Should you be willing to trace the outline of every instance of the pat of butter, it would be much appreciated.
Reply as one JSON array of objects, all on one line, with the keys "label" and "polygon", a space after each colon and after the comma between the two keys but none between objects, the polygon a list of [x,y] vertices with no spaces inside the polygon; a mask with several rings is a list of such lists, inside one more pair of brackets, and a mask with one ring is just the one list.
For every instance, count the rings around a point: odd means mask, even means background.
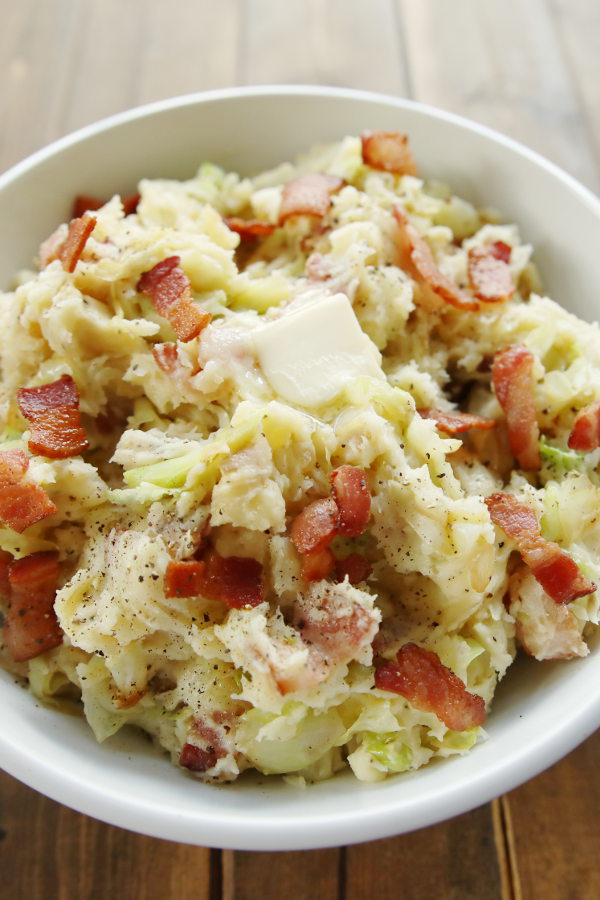
[{"label": "pat of butter", "polygon": [[361,328],[347,297],[342,293],[325,296],[289,312],[253,332],[253,337],[258,361],[275,394],[289,402],[304,407],[317,407],[332,401],[353,378],[363,375],[384,379],[378,350]]}]

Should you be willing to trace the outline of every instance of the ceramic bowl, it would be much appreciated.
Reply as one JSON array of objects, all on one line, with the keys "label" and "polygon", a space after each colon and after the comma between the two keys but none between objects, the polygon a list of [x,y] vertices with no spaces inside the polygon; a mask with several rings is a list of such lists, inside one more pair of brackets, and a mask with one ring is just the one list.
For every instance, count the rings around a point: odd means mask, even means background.
[{"label": "ceramic bowl", "polygon": [[[276,778],[244,777],[230,786],[207,786],[176,769],[139,734],[120,734],[99,746],[83,719],[44,708],[6,673],[0,671],[0,765],[23,782],[62,803],[107,822],[166,839],[215,847],[262,850],[319,848],[375,839],[433,824],[481,804],[537,774],[574,748],[600,725],[600,644],[598,639],[587,659],[549,664],[519,659],[501,684],[486,725],[488,738],[464,757],[448,759],[377,784],[359,783],[350,772],[300,791]],[[491,130],[442,111],[400,99],[341,89],[286,86],[228,90],[178,98],[125,112],[55,142],[0,177],[0,284],[6,287],[17,268],[30,265],[41,240],[68,217],[73,194],[110,195],[114,192],[131,193],[140,177],[190,177],[205,159],[248,175],[292,157],[316,142],[333,140],[371,128],[407,132],[422,174],[448,181],[456,191],[477,204],[497,206],[507,221],[518,222],[524,239],[532,243],[549,295],[588,321],[600,313],[600,202],[575,180],[532,151]]]}]

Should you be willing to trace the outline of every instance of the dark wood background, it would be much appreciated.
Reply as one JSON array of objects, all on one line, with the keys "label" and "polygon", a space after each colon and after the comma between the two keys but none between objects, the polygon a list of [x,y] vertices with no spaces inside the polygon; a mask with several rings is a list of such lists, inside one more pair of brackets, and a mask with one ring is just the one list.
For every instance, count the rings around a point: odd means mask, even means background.
[{"label": "dark wood background", "polygon": [[[96,119],[137,104],[177,94],[241,84],[296,82],[342,85],[407,96],[452,110],[500,129],[545,154],[597,192],[600,188],[600,2],[594,0],[198,0],[0,0],[0,171],[59,136]],[[284,853],[223,852],[155,840],[104,825],[42,797],[5,774],[0,774],[0,896],[8,900],[165,900],[280,900],[392,900],[598,900],[600,896],[600,734],[596,734],[561,762],[523,786],[468,814],[412,834],[346,848]]]}]

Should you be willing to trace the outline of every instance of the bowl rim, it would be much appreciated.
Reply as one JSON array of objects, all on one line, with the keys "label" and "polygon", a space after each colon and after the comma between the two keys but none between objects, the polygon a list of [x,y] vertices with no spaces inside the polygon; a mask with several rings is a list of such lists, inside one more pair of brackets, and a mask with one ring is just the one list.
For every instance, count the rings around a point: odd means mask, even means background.
[{"label": "bowl rim", "polygon": [[[524,746],[489,771],[477,772],[469,783],[447,781],[443,790],[425,801],[419,799],[398,813],[396,796],[386,802],[383,792],[376,810],[357,805],[350,814],[331,811],[311,823],[295,826],[292,818],[254,819],[251,829],[239,829],[240,814],[225,808],[221,815],[202,813],[201,802],[195,813],[159,809],[151,798],[142,803],[98,782],[84,782],[78,773],[61,769],[56,762],[36,755],[34,748],[23,748],[0,731],[0,753],[3,768],[22,782],[61,803],[107,823],[163,839],[230,849],[259,850],[313,849],[372,840],[432,825],[475,808],[543,771],[582,742],[600,726],[600,694],[574,702],[568,717],[556,722],[554,728]],[[133,107],[84,126],[44,146],[0,174],[0,191],[40,164],[82,141],[124,125],[175,109],[246,98],[296,96],[364,101],[412,111],[479,135],[529,160],[563,183],[600,219],[600,199],[577,179],[533,149],[495,129],[449,111],[417,101],[383,93],[325,85],[277,84],[228,88],[190,93]],[[234,822],[238,824],[237,834],[231,833]]]}]

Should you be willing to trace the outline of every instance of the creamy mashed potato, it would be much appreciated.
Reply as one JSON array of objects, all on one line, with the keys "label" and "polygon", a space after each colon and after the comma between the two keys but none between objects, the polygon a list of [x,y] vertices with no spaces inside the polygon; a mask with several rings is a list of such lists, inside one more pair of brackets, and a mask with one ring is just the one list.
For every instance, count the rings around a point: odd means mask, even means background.
[{"label": "creamy mashed potato", "polygon": [[[249,179],[205,163],[190,181],[142,180],[138,205],[127,215],[119,196],[102,205],[71,270],[45,246],[39,272],[24,272],[0,305],[2,452],[18,449],[28,456],[27,480],[44,490],[57,511],[18,532],[5,517],[0,543],[9,573],[15,561],[57,550],[60,569],[53,605],[63,640],[44,652],[15,661],[8,642],[2,657],[42,701],[59,704],[75,693],[98,740],[103,741],[128,724],[144,729],[180,765],[207,780],[230,781],[249,768],[300,782],[325,779],[349,765],[359,779],[372,781],[462,752],[484,738],[483,717],[519,646],[540,660],[586,655],[588,631],[599,621],[595,584],[600,576],[599,452],[569,448],[576,415],[600,400],[600,339],[597,327],[581,322],[546,297],[519,229],[413,173],[387,170],[355,136]],[[61,459],[31,451],[31,425],[18,402],[19,390],[52,384],[66,374],[74,380],[89,448]],[[183,340],[168,305],[140,279],[174,257],[188,287],[181,295],[207,315],[198,334]],[[500,518],[490,498],[500,494],[532,512],[540,527],[524,537]],[[556,559],[585,584],[566,599],[555,597]],[[519,347],[526,367],[504,378],[500,353]],[[307,510],[326,510],[332,521],[306,550],[315,524]],[[288,187],[315,172],[308,204]],[[524,420],[534,463],[523,464],[518,431]],[[420,648],[424,671],[408,672],[405,648]],[[9,628],[14,589],[8,577],[3,604]],[[343,528],[340,520],[355,513],[359,497],[362,526]],[[553,557],[545,581],[534,553]],[[441,413],[459,418],[444,426]]]}]

